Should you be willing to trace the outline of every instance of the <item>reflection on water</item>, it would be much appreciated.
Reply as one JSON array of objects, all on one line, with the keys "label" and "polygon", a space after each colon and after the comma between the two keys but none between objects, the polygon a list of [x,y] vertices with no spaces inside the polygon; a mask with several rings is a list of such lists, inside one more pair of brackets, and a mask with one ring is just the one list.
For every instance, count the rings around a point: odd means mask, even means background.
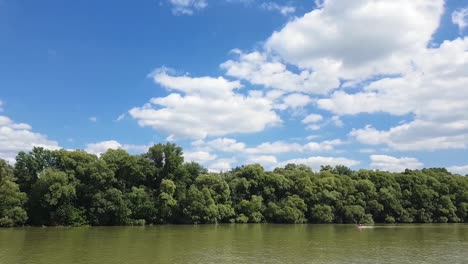
[{"label": "reflection on water", "polygon": [[218,264],[225,263],[452,263],[467,263],[468,255],[468,225],[453,225],[445,224],[435,225],[377,225],[372,228],[359,229],[351,225],[285,225],[253,224],[249,225],[160,226],[148,227],[95,227],[73,228],[28,228],[0,229],[0,264],[48,264],[52,263],[69,264],[100,263],[98,264],[117,263],[214,263]]}]

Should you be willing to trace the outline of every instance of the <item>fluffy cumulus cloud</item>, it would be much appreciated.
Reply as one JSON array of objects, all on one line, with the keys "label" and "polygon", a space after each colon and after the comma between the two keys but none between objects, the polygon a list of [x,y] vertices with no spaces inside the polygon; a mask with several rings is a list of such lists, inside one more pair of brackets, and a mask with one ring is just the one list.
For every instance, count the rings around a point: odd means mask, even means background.
[{"label": "fluffy cumulus cloud", "polygon": [[176,15],[192,15],[196,10],[200,10],[206,8],[208,4],[206,0],[169,0],[169,2],[172,6],[172,12]]},{"label": "fluffy cumulus cloud", "polygon": [[218,159],[212,162],[207,165],[208,170],[212,172],[222,172],[230,170],[233,166],[233,165],[236,161],[236,159],[234,158],[220,158],[222,159]]},{"label": "fluffy cumulus cloud", "polygon": [[454,24],[458,26],[460,32],[464,32],[463,31],[468,25],[468,7],[464,8],[462,8],[458,9],[453,12],[451,17]]},{"label": "fluffy cumulus cloud", "polygon": [[312,123],[316,123],[323,120],[323,117],[321,115],[317,114],[310,114],[306,116],[302,121],[302,123],[307,124]]},{"label": "fluffy cumulus cloud", "polygon": [[184,160],[187,162],[196,162],[201,164],[205,164],[206,162],[215,160],[217,157],[217,156],[206,151],[194,151],[192,152],[188,151],[184,151]]},{"label": "fluffy cumulus cloud", "polygon": [[152,98],[149,103],[141,107],[135,107],[129,111],[130,115],[137,120],[141,126],[147,126],[174,136],[171,138],[185,137],[202,139],[209,136],[220,136],[233,133],[249,133],[262,131],[268,126],[273,126],[281,123],[280,117],[273,109],[273,102],[260,94],[243,95],[234,91],[242,86],[237,81],[231,82],[221,77],[216,78],[208,77],[171,76],[165,71],[157,70],[153,77],[155,82],[173,92],[165,97]]},{"label": "fluffy cumulus cloud", "polygon": [[323,120],[323,116],[318,114],[308,114],[302,121],[302,123],[306,125],[306,129],[311,130],[319,130],[323,124],[319,124],[319,122]]},{"label": "fluffy cumulus cloud", "polygon": [[[311,153],[326,152],[331,152],[344,143],[339,139],[316,142],[311,141],[305,144],[294,143],[283,141],[266,142],[251,146],[231,138],[217,138],[209,141],[201,140],[192,141],[192,148],[187,152],[191,160],[196,161],[204,165],[212,171],[229,170],[234,164],[249,164],[258,163],[268,169],[284,165],[284,162],[279,162],[277,155],[298,156],[307,155]],[[343,159],[324,158],[320,159],[313,158],[312,161],[322,162],[328,162],[324,165],[330,164],[332,165],[339,164],[354,165],[358,163],[350,163],[349,160]],[[303,160],[297,159],[303,162]]]},{"label": "fluffy cumulus cloud", "polygon": [[239,152],[243,151],[246,147],[245,143],[239,142],[237,142],[237,140],[229,138],[217,138],[206,142],[202,140],[198,140],[193,142],[192,145],[193,146],[199,149],[212,150],[220,151],[225,152]]},{"label": "fluffy cumulus cloud", "polygon": [[319,106],[339,114],[347,114],[384,112],[396,115],[412,114],[415,120],[398,125],[387,130],[378,130],[370,126],[352,131],[351,135],[355,136],[359,142],[376,145],[385,144],[396,149],[410,149],[414,150],[468,148],[468,113],[465,108],[468,103],[468,91],[465,86],[468,80],[468,38],[459,38],[452,41],[445,41],[439,48],[429,49],[415,59],[415,70],[397,78],[386,78],[376,81],[365,87],[363,92],[353,94],[335,93],[330,99],[322,99],[318,101]]},{"label": "fluffy cumulus cloud", "polygon": [[258,145],[254,147],[246,148],[244,151],[251,154],[276,154],[287,153],[298,152],[302,151],[302,145],[301,145],[297,143],[290,143],[282,141],[277,141],[273,142],[265,142]]},{"label": "fluffy cumulus cloud", "polygon": [[456,174],[464,175],[468,175],[468,165],[464,165],[462,166],[451,166],[447,168],[448,170],[449,171]]},{"label": "fluffy cumulus cloud", "polygon": [[[364,1],[327,0],[318,2],[316,9],[291,21],[268,38],[262,50],[246,53],[235,49],[238,58],[221,64],[227,75],[270,89],[282,91],[279,97],[284,99],[292,92],[326,95],[316,101],[318,107],[336,114],[330,120],[320,124],[316,121],[304,119],[307,130],[317,130],[330,123],[340,127],[344,125],[339,116],[382,112],[394,115],[413,115],[415,120],[406,124],[401,124],[387,131],[380,131],[381,142],[397,149],[446,148],[464,148],[466,140],[465,125],[467,118],[464,110],[468,96],[463,84],[467,81],[467,55],[466,39],[460,38],[442,43],[440,47],[428,48],[433,34],[438,28],[444,8],[444,0],[426,1],[422,0],[410,1]],[[364,129],[351,132],[363,143],[376,141],[375,138],[365,137],[365,132],[377,132]],[[339,80],[345,80],[343,86],[358,86],[366,84],[362,90],[350,92],[339,88]],[[454,21],[460,21],[464,10],[460,9],[454,15]],[[435,134],[417,133],[423,129],[429,129]],[[287,104],[277,104],[279,109],[286,109]],[[290,70],[289,64],[299,68],[295,71]]]},{"label": "fluffy cumulus cloud", "polygon": [[336,139],[334,140],[328,140],[320,142],[310,142],[304,145],[302,149],[304,150],[302,151],[316,152],[331,151],[335,150],[335,147],[338,146],[345,144],[340,139]]},{"label": "fluffy cumulus cloud", "polygon": [[156,83],[169,90],[170,91],[175,91],[182,92],[186,94],[195,95],[213,98],[222,98],[230,95],[234,89],[238,89],[242,87],[241,83],[238,81],[229,81],[222,77],[212,78],[214,77],[191,77],[186,75],[184,76],[174,76],[170,75],[171,69],[163,68],[165,67],[157,69],[150,75]]},{"label": "fluffy cumulus cloud", "polygon": [[305,144],[293,143],[284,141],[264,142],[252,147],[248,147],[245,143],[229,138],[218,138],[209,141],[197,140],[192,143],[193,148],[202,151],[218,151],[228,153],[236,153],[242,155],[246,154],[252,156],[270,154],[299,153],[333,151],[336,147],[344,144],[345,143],[338,139],[332,140],[327,140],[319,142],[314,142],[312,141]]},{"label": "fluffy cumulus cloud", "polygon": [[[381,123],[355,127],[349,133],[354,142],[364,144],[357,149],[377,149],[422,151],[444,149],[468,149],[468,88],[468,36],[436,43],[433,37],[439,26],[444,7],[444,0],[403,0],[385,1],[363,0],[317,0],[315,9],[291,20],[265,40],[260,47],[249,51],[233,50],[233,58],[219,65],[225,76],[220,77],[179,75],[165,68],[158,69],[151,76],[155,82],[169,91],[167,96],[153,98],[145,105],[131,109],[128,113],[141,125],[168,134],[170,139],[186,138],[201,139],[194,142],[193,149],[210,158],[213,151],[233,154],[237,158],[244,154],[243,160],[273,163],[279,154],[333,151],[345,142],[339,139],[301,144],[282,141],[266,142],[252,146],[224,136],[235,134],[260,132],[282,122],[280,116],[292,113],[301,118],[306,130],[318,130],[330,125],[346,128],[343,116],[384,113],[406,120],[383,128]],[[371,156],[374,168],[396,170],[403,167],[418,168],[423,164],[413,158],[398,158],[380,155]],[[452,20],[462,32],[466,27],[467,8],[461,8],[452,13]],[[316,166],[318,162],[334,165],[339,158],[319,157],[290,160]],[[230,159],[205,160],[221,168],[228,167]],[[261,2],[264,9],[281,11],[281,6],[272,2]],[[344,165],[357,165],[356,161],[343,158]],[[322,114],[303,115],[314,109]],[[187,3],[196,1],[174,1]]]},{"label": "fluffy cumulus cloud", "polygon": [[429,1],[423,0],[368,1],[364,0],[353,1],[343,0],[326,0],[321,3],[320,7],[290,22],[280,30],[272,34],[265,44],[266,49],[281,56],[284,60],[305,69],[312,69],[317,72],[328,71],[333,68],[339,77],[346,79],[363,79],[375,74],[386,73],[398,73],[410,65],[412,54],[426,48],[428,42],[438,26],[443,9],[444,1],[440,0]]},{"label": "fluffy cumulus cloud", "polygon": [[255,85],[262,85],[267,88],[275,89],[287,92],[301,92],[309,94],[323,94],[338,86],[340,82],[336,76],[336,69],[333,67],[327,67],[320,70],[313,71],[307,70],[303,70],[298,73],[289,70],[285,64],[270,56],[264,53],[257,51],[249,53],[244,53],[238,49],[232,52],[238,55],[237,59],[227,61],[221,64],[221,68],[225,70],[227,75],[233,77],[246,80]]},{"label": "fluffy cumulus cloud", "polygon": [[251,156],[247,159],[246,163],[249,164],[259,164],[263,166],[264,167],[269,168],[278,164],[277,158],[275,156],[271,155],[261,155],[259,156]]},{"label": "fluffy cumulus cloud", "polygon": [[292,159],[284,161],[280,163],[280,166],[284,166],[289,163],[306,165],[316,171],[320,169],[321,166],[331,165],[329,166],[343,165],[348,167],[352,167],[358,165],[360,162],[357,160],[350,159],[342,157],[333,157],[313,156],[315,157],[302,158]]},{"label": "fluffy cumulus cloud", "polygon": [[85,148],[85,151],[92,154],[99,155],[105,152],[110,149],[123,149],[132,153],[142,153],[147,151],[150,146],[151,145],[140,145],[126,144],[122,144],[115,140],[107,140],[109,141],[104,141],[93,143],[87,144]]},{"label": "fluffy cumulus cloud", "polygon": [[0,158],[6,160],[11,163],[14,163],[16,155],[20,151],[28,151],[35,147],[42,147],[48,149],[58,149],[60,148],[57,142],[52,140],[48,139],[46,135],[38,133],[32,131],[32,127],[28,124],[22,123],[17,123],[5,116],[0,116]]},{"label": "fluffy cumulus cloud", "polygon": [[288,95],[283,98],[283,104],[279,107],[282,108],[291,108],[293,109],[302,108],[306,106],[312,102],[312,100],[309,96],[302,94],[298,93],[294,93]]},{"label": "fluffy cumulus cloud", "polygon": [[415,158],[411,157],[405,157],[397,158],[392,156],[384,155],[370,155],[371,163],[371,167],[375,169],[386,171],[395,172],[402,172],[406,169],[419,169],[423,167],[423,163],[422,163]]}]

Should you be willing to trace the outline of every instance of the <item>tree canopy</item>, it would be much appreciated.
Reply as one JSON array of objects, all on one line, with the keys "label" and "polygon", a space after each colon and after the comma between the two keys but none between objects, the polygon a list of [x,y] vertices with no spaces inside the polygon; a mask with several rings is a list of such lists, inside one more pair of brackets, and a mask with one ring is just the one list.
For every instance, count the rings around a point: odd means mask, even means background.
[{"label": "tree canopy", "polygon": [[419,170],[407,170],[402,173],[367,170],[354,171],[345,166],[323,166],[319,172],[314,172],[305,165],[291,164],[267,172],[258,164],[242,166],[223,173],[211,173],[197,163],[184,161],[182,148],[170,143],[153,145],[145,154],[132,155],[121,149],[108,151],[98,156],[81,151],[51,150],[36,148],[29,152],[20,152],[13,167],[0,159],[0,226],[41,225],[51,226],[106,225],[133,225],[182,223],[186,224],[229,223],[398,223],[448,223],[468,222],[468,177],[452,174],[442,168],[435,168]]}]

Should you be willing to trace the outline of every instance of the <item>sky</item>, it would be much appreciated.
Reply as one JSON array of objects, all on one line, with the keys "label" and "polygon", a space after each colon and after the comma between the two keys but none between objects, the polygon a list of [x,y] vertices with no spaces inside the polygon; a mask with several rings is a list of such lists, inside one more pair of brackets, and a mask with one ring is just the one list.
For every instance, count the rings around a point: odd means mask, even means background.
[{"label": "sky", "polygon": [[343,165],[356,169],[363,168],[396,171],[429,167],[446,167],[453,173],[468,174],[468,2],[457,0],[344,0],[298,1],[228,0],[90,0],[72,1],[50,0],[0,0],[0,157],[13,164],[17,153],[39,146],[51,149],[82,149],[98,155],[110,148],[122,148],[134,154],[144,153],[151,144],[172,142],[184,148],[185,160],[198,162],[213,171],[225,171],[239,165],[258,163],[269,170],[290,163],[306,164],[316,171],[322,165]]}]

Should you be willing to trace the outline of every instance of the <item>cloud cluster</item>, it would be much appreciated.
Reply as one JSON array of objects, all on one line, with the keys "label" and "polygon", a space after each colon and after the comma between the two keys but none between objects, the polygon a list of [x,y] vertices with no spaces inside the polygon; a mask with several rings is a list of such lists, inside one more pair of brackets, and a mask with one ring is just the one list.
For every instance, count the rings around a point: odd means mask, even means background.
[{"label": "cloud cluster", "polygon": [[261,85],[267,88],[275,89],[287,92],[300,92],[308,94],[324,94],[335,88],[339,85],[339,81],[336,75],[336,68],[329,67],[314,71],[308,70],[301,70],[298,74],[288,70],[287,65],[272,57],[258,51],[249,53],[245,53],[236,49],[232,51],[239,56],[235,59],[226,61],[219,66],[226,71],[226,75],[247,81],[256,85]]},{"label": "cloud cluster", "polygon": [[319,142],[313,142],[313,141],[303,144],[286,142],[286,141],[263,142],[253,147],[249,147],[244,143],[231,138],[218,138],[208,141],[198,140],[193,142],[192,146],[197,149],[207,151],[218,151],[223,152],[244,154],[248,155],[267,154],[301,153],[334,151],[336,147],[344,144],[344,142],[338,139],[332,140],[327,140]]},{"label": "cloud cluster", "polygon": [[458,9],[453,12],[451,17],[454,24],[458,26],[460,32],[464,32],[463,31],[467,26],[468,28],[468,7],[464,8],[462,8]]},{"label": "cloud cluster", "polygon": [[464,148],[468,148],[468,113],[465,108],[468,103],[468,91],[465,86],[468,80],[468,38],[459,38],[452,41],[446,41],[438,48],[428,49],[413,61],[416,69],[400,77],[392,78],[386,78],[376,81],[365,87],[362,92],[353,94],[335,93],[330,99],[322,99],[318,101],[319,106],[339,114],[352,114],[364,112],[369,113],[384,112],[396,115],[410,114],[414,116],[414,121],[398,125],[387,130],[381,131],[370,126],[352,131],[351,135],[355,136],[359,142],[372,145],[385,144],[395,149],[404,150],[428,150]]},{"label": "cloud cluster", "polygon": [[315,156],[313,157],[303,158],[291,159],[280,163],[279,166],[284,166],[290,163],[297,164],[301,164],[306,165],[313,169],[313,170],[318,171],[322,165],[331,165],[329,166],[343,165],[348,167],[352,167],[357,165],[361,162],[360,161],[341,157],[331,157]]},{"label": "cloud cluster", "polygon": [[265,97],[257,95],[244,95],[233,91],[241,87],[239,81],[231,82],[221,77],[216,78],[208,77],[172,76],[164,71],[157,71],[154,76],[154,81],[173,92],[165,97],[152,98],[149,103],[141,107],[136,107],[130,110],[129,114],[136,119],[141,126],[149,126],[156,130],[170,134],[173,138],[184,137],[201,139],[211,136],[220,136],[235,133],[249,133],[263,131],[266,127],[281,124],[281,119],[273,109],[273,102]]},{"label": "cloud cluster", "polygon": [[46,135],[38,133],[32,131],[32,127],[28,124],[22,123],[17,123],[5,116],[0,116],[0,158],[5,160],[11,163],[15,163],[15,157],[19,151],[28,151],[35,147],[41,147],[54,150],[60,148],[57,142],[52,140],[49,140]]},{"label": "cloud cluster", "polygon": [[428,42],[438,26],[443,9],[444,1],[440,0],[431,1],[421,0],[408,1],[404,0],[386,1],[369,1],[327,0],[322,2],[320,7],[289,23],[279,31],[273,33],[271,37],[266,41],[265,47],[269,51],[277,54],[287,62],[305,69],[312,69],[318,72],[334,70],[339,78],[348,79],[364,79],[375,74],[388,73],[397,73],[406,68],[411,61],[412,55],[426,48]]},{"label": "cloud cluster", "polygon": [[465,166],[451,166],[447,168],[448,170],[449,171],[456,174],[464,175],[468,175],[468,165],[463,165]]},{"label": "cloud cluster", "polygon": [[85,151],[92,154],[99,155],[105,152],[110,149],[123,149],[130,152],[135,153],[141,153],[146,152],[151,145],[140,145],[126,144],[122,144],[115,140],[107,140],[109,141],[104,141],[93,143],[87,144],[85,148]]},{"label": "cloud cluster", "polygon": [[[229,164],[240,161],[246,164],[258,163],[269,169],[280,166],[284,163],[279,161],[277,155],[291,154],[294,155],[308,155],[312,153],[333,152],[335,148],[344,144],[340,139],[331,140],[327,140],[319,142],[309,142],[305,144],[293,143],[284,141],[264,142],[251,147],[244,143],[231,138],[217,138],[209,141],[199,140],[192,142],[192,146],[193,150],[189,152],[188,156],[194,161],[198,160],[201,164],[205,165],[210,169],[217,170],[211,166],[218,163],[219,160],[224,161],[223,164],[227,165],[226,158],[220,157],[226,154],[230,156],[227,160],[232,161]],[[330,161],[331,166],[346,159],[329,157],[326,159],[321,159],[325,162]],[[223,171],[233,167],[223,167]],[[323,163],[322,165],[328,165],[328,163]],[[212,157],[206,160],[205,157]],[[217,155],[211,153],[217,153]],[[351,164],[347,162],[346,164]]]},{"label": "cloud cluster", "polygon": [[392,156],[384,155],[370,155],[371,163],[371,168],[385,171],[396,172],[402,172],[406,169],[420,169],[423,167],[423,163],[422,163],[415,158],[411,157],[405,157],[397,158]]},{"label": "cloud cluster", "polygon": [[[358,143],[385,147],[390,150],[405,150],[422,151],[444,149],[468,149],[468,90],[466,86],[468,79],[468,37],[461,37],[434,44],[433,34],[437,31],[444,8],[444,0],[384,1],[358,0],[325,0],[316,2],[315,9],[286,23],[282,28],[272,33],[259,48],[249,51],[233,49],[234,58],[219,64],[226,77],[192,77],[188,75],[178,75],[165,68],[158,69],[151,75],[155,82],[168,90],[169,96],[153,98],[145,105],[131,109],[129,113],[142,126],[148,126],[170,135],[171,139],[186,137],[200,140],[195,147],[200,151],[218,151],[244,154],[249,162],[257,161],[267,165],[277,162],[276,154],[297,152],[303,154],[309,151],[332,151],[344,141],[338,140],[311,142],[303,145],[281,141],[265,142],[251,148],[231,138],[221,138],[227,135],[258,132],[281,123],[284,110],[289,109],[295,116],[299,111],[305,129],[317,130],[329,124],[339,127],[345,127],[341,116],[352,115],[384,113],[399,117],[404,120],[386,129],[379,129],[377,123],[352,129],[348,134]],[[398,158],[374,154],[371,158],[374,168],[397,170],[403,167],[417,168],[423,165],[413,158]],[[452,15],[452,20],[462,32],[466,25],[467,9],[458,9]],[[280,5],[265,1],[262,7],[269,10],[282,10]],[[325,157],[311,157],[296,161],[312,164]],[[319,108],[321,115],[314,112],[313,107]],[[214,157],[200,152],[200,156]],[[219,164],[232,164],[225,160]],[[351,160],[345,164],[358,164]]]}]

